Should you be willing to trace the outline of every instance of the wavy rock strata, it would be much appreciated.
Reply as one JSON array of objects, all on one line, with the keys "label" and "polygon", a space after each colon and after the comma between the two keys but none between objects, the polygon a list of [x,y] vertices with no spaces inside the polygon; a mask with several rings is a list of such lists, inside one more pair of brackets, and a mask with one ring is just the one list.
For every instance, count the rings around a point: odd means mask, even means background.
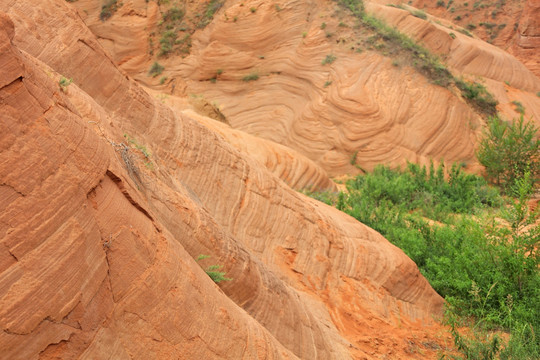
[{"label": "wavy rock strata", "polygon": [[[71,8],[63,0],[25,1],[2,2],[0,9],[11,16],[16,26],[3,14],[0,18],[0,111],[3,120],[0,135],[0,326],[0,354],[8,359],[89,358],[191,359],[286,358],[324,359],[375,358],[384,353],[395,358],[421,358],[420,352],[408,354],[412,339],[436,340],[436,328],[429,328],[432,315],[440,314],[443,302],[420,274],[414,263],[377,233],[344,214],[293,191],[257,161],[238,151],[221,137],[185,114],[175,113],[118,70],[105,51]],[[221,264],[233,280],[217,287],[194,260],[200,254],[212,255],[202,266]],[[59,87],[60,74],[73,79],[73,85]],[[426,347],[425,357],[433,353]]]}]

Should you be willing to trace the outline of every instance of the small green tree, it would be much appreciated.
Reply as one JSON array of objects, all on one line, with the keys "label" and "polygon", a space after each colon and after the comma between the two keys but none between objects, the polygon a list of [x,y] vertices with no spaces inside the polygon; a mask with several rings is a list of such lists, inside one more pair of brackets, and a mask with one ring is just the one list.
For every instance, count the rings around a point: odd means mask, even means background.
[{"label": "small green tree", "polygon": [[[226,273],[226,272],[217,271],[223,267],[222,265],[211,265],[205,269],[206,274],[216,283],[218,283],[222,281],[230,281],[234,279],[230,278],[225,277]],[[209,255],[202,255],[202,254],[197,257],[196,261],[200,261],[206,259],[210,257]]]},{"label": "small green tree", "polygon": [[496,117],[488,119],[488,127],[481,142],[477,153],[477,157],[480,162],[486,169],[487,176],[491,181],[507,190],[514,184],[516,179],[524,176],[525,172],[529,171],[531,175],[530,179],[533,184],[536,183],[538,175],[540,174],[540,141],[537,137],[537,129],[532,122],[525,122],[522,115],[518,120],[513,120],[511,124],[506,123]]}]

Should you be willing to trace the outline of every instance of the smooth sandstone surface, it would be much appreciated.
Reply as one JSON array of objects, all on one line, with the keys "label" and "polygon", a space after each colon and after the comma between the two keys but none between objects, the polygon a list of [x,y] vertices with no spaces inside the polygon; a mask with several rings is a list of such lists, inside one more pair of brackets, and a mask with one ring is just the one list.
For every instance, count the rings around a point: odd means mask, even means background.
[{"label": "smooth sandstone surface", "polygon": [[[62,0],[1,2],[0,27],[0,113],[2,117],[0,136],[0,305],[0,354],[8,359],[99,358],[315,359],[378,358],[381,353],[397,359],[425,358],[435,353],[430,345],[442,339],[431,317],[441,315],[443,302],[421,275],[414,263],[379,234],[338,211],[294,191],[259,161],[238,150],[253,138],[246,136],[236,144],[225,130],[199,123],[195,114],[174,111],[150,95],[120,69],[71,6]],[[233,280],[216,286],[201,268],[219,263]],[[70,86],[59,87],[60,76],[74,79]],[[201,254],[212,256],[197,263],[194,259]],[[311,177],[322,179],[317,171]]]}]

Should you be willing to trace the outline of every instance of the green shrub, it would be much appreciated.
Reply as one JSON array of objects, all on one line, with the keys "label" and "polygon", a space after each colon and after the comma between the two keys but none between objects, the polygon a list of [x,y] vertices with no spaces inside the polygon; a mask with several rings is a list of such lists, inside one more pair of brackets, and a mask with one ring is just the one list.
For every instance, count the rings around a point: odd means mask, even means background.
[{"label": "green shrub", "polygon": [[212,21],[215,14],[223,5],[224,1],[222,0],[212,0],[208,2],[203,15],[200,20],[197,26],[200,28],[204,28],[205,27]]},{"label": "green shrub", "polygon": [[159,55],[161,56],[169,54],[172,51],[176,41],[177,37],[177,35],[175,31],[169,30],[163,33],[160,39],[160,50]]},{"label": "green shrub", "polygon": [[[495,188],[488,186],[484,179],[463,173],[460,165],[455,164],[447,171],[443,165],[436,168],[409,164],[404,171],[379,166],[371,173],[357,177],[347,183],[347,193],[317,193],[314,197],[336,207],[376,230],[401,249],[414,261],[436,291],[444,297],[455,315],[462,321],[471,320],[475,335],[466,338],[453,330],[456,344],[464,359],[537,359],[540,347],[538,332],[540,328],[540,306],[536,300],[540,298],[540,252],[539,248],[540,230],[537,214],[529,212],[527,202],[533,191],[528,172],[515,181],[510,193],[514,198],[504,200]],[[487,333],[495,328],[511,332],[510,340],[505,343]],[[504,217],[508,226],[495,219]]]},{"label": "green shrub", "polygon": [[427,20],[427,16],[426,13],[422,10],[416,10],[412,12],[412,15],[421,19]]},{"label": "green shrub", "polygon": [[455,81],[456,85],[461,91],[463,95],[468,101],[468,102],[474,106],[479,110],[489,115],[495,115],[497,112],[496,106],[498,103],[482,84],[465,81],[462,79],[456,79]]},{"label": "green shrub", "polygon": [[73,81],[73,79],[69,78],[69,79],[62,76],[59,81],[59,85],[61,90],[64,92],[65,92],[67,88]]},{"label": "green shrub", "polygon": [[102,6],[100,14],[100,20],[105,21],[111,17],[117,11],[119,4],[118,6],[117,0],[106,0],[104,4]]},{"label": "green shrub", "polygon": [[506,123],[495,117],[488,119],[488,126],[480,143],[477,156],[481,164],[485,166],[488,177],[494,183],[501,186],[508,191],[517,179],[523,177],[528,170],[531,174],[531,181],[535,183],[540,172],[540,141],[537,137],[537,129],[532,122],[525,122],[522,114],[517,121],[513,120],[511,124]]},{"label": "green shrub", "polygon": [[160,65],[157,61],[153,63],[149,71],[149,75],[150,75],[153,77],[155,77],[159,75],[163,72],[164,68],[162,65]]},{"label": "green shrub", "polygon": [[474,37],[473,36],[470,32],[465,29],[458,29],[458,31],[470,37]]},{"label": "green shrub", "polygon": [[322,65],[330,64],[334,62],[337,59],[335,55],[331,54],[327,55],[326,56],[322,61]]},{"label": "green shrub", "polygon": [[515,111],[523,115],[525,114],[525,109],[522,103],[516,100],[515,100],[511,102],[514,106],[515,104]]},{"label": "green shrub", "polygon": [[251,73],[245,76],[244,76],[242,80],[246,82],[258,80],[259,79],[259,75],[258,74],[254,72],[255,73]]}]

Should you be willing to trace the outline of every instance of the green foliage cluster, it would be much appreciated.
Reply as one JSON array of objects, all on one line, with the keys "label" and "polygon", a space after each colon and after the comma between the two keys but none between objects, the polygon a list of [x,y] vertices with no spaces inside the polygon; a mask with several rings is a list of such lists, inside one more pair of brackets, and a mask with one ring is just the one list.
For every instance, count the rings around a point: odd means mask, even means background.
[{"label": "green foliage cluster", "polygon": [[427,14],[422,10],[417,10],[412,12],[412,15],[421,19],[426,20],[427,18]]},{"label": "green foliage cluster", "polygon": [[335,0],[338,4],[346,8],[355,16],[359,18],[363,15],[365,10],[364,7],[363,1],[359,0]]},{"label": "green foliage cluster", "polygon": [[[417,265],[436,291],[444,297],[461,319],[472,318],[484,329],[501,329],[511,331],[512,337],[507,344],[489,342],[463,338],[456,332],[455,337],[457,348],[469,358],[487,359],[484,357],[471,357],[474,351],[481,353],[490,348],[501,358],[535,359],[539,355],[540,337],[526,338],[524,334],[536,334],[540,329],[540,276],[538,269],[540,262],[539,249],[540,227],[533,224],[537,216],[528,212],[527,201],[532,188],[527,174],[512,187],[516,199],[506,204],[497,189],[490,187],[483,178],[463,173],[460,165],[455,164],[447,171],[443,164],[436,168],[432,165],[428,168],[410,163],[404,171],[377,166],[372,173],[357,177],[347,183],[347,193],[318,193],[314,197],[338,208],[378,231],[407,254]],[[505,219],[507,224],[496,221],[496,217]],[[519,358],[516,354],[529,354]]]},{"label": "green foliage cluster", "polygon": [[155,77],[159,75],[163,72],[164,68],[164,66],[163,66],[156,61],[156,62],[153,63],[149,71],[149,75],[153,77]]},{"label": "green foliage cluster", "polygon": [[456,85],[461,91],[463,95],[468,101],[470,103],[479,110],[490,115],[494,115],[497,113],[496,106],[498,103],[482,84],[465,81],[462,79],[456,79],[455,81]]},{"label": "green foliage cluster", "polygon": [[[225,277],[226,273],[226,272],[217,271],[223,267],[222,265],[211,265],[205,269],[206,274],[216,283],[219,283],[223,281],[230,281],[234,279],[230,278]],[[196,261],[200,261],[204,259],[206,259],[210,257],[209,255],[199,255],[196,260]]]},{"label": "green foliage cluster", "polygon": [[254,72],[255,73],[251,73],[243,77],[242,80],[245,82],[254,81],[259,79],[259,75],[258,74]]},{"label": "green foliage cluster", "polygon": [[69,78],[69,79],[62,76],[59,81],[59,85],[61,90],[64,92],[65,92],[67,88],[73,81],[73,79]]},{"label": "green foliage cluster", "polygon": [[469,37],[473,37],[471,33],[465,29],[458,29],[459,32],[463,34],[468,36]]},{"label": "green foliage cluster", "polygon": [[540,173],[540,141],[537,137],[537,130],[532,122],[525,122],[522,114],[518,120],[513,120],[510,124],[503,121],[496,117],[488,118],[488,127],[480,144],[477,156],[481,164],[485,166],[488,177],[491,181],[507,190],[515,183],[516,179],[522,178],[527,171],[531,174],[530,179],[533,185],[539,180],[537,178]]},{"label": "green foliage cluster", "polygon": [[[175,6],[164,12],[160,24],[161,36],[159,41],[160,47],[159,55],[164,56],[174,51],[179,51],[182,53],[189,53],[191,46],[192,46],[190,29],[184,21],[185,14],[185,10]],[[183,31],[183,36],[179,39],[179,33]]]},{"label": "green foliage cluster", "polygon": [[322,65],[330,64],[334,62],[337,58],[336,56],[332,54],[328,54],[322,61]]},{"label": "green foliage cluster", "polygon": [[515,111],[523,115],[525,114],[525,108],[522,103],[516,100],[515,100],[511,102],[515,107]]},{"label": "green foliage cluster", "polygon": [[124,134],[124,136],[128,142],[130,144],[134,145],[134,147],[142,153],[145,157],[145,158],[150,159],[151,154],[150,153],[144,145],[140,145],[136,139],[132,137],[127,134]]},{"label": "green foliage cluster", "polygon": [[414,59],[414,65],[416,69],[437,84],[445,87],[451,84],[453,79],[452,75],[440,61],[438,57],[434,55],[425,48],[418,44],[412,39],[406,35],[400,32],[395,28],[389,26],[381,20],[372,16],[363,15],[363,24],[375,31],[381,37],[393,47],[399,48],[411,54]]},{"label": "green foliage cluster", "polygon": [[106,0],[104,4],[102,6],[100,14],[100,20],[105,21],[111,17],[117,10],[119,6],[118,1],[116,0]]}]

